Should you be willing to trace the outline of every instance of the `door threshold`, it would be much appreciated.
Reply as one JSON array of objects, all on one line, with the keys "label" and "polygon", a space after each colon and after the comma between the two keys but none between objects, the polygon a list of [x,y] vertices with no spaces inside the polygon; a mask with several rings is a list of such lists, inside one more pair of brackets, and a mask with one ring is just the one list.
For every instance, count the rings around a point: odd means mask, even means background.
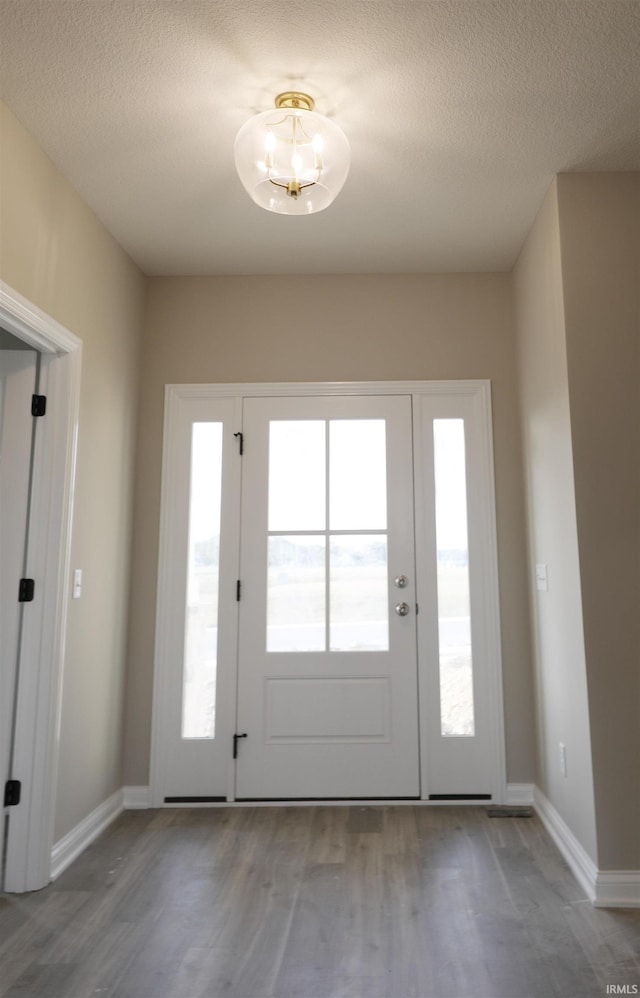
[{"label": "door threshold", "polygon": [[227,802],[227,797],[223,796],[168,796],[164,798],[164,804],[182,804],[186,805],[195,804],[219,804]]},{"label": "door threshold", "polygon": [[230,808],[296,807],[329,806],[343,807],[356,806],[424,806],[434,808],[445,806],[463,807],[468,806],[486,806],[488,802],[475,798],[457,798],[444,800],[414,797],[357,798],[282,798],[264,799],[239,798],[216,802],[166,802],[160,807],[169,808]]},{"label": "door threshold", "polygon": [[236,804],[401,804],[405,802],[409,804],[415,804],[419,797],[236,797]]}]

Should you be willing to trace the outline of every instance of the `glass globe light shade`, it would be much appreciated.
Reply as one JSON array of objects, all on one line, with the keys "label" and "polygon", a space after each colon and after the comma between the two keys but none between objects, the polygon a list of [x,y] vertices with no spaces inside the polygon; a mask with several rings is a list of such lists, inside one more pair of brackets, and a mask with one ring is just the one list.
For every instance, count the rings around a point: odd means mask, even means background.
[{"label": "glass globe light shade", "polygon": [[339,127],[329,119],[313,110],[313,100],[305,94],[292,92],[277,96],[275,108],[258,114],[244,124],[236,137],[234,151],[237,172],[244,187],[258,205],[272,212],[295,215],[309,214],[322,210],[332,203],[344,184],[349,170],[350,152],[348,140]]}]

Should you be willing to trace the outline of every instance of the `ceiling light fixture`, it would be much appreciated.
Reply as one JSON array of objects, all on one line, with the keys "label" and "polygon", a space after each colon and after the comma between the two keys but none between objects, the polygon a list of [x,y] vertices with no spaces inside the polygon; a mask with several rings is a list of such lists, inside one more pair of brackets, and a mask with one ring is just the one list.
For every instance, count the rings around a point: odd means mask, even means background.
[{"label": "ceiling light fixture", "polygon": [[349,170],[350,152],[348,140],[339,127],[328,118],[314,110],[314,101],[308,94],[290,90],[275,97],[275,109],[260,113],[247,121],[238,132],[234,148],[236,168],[242,184],[256,203],[269,211],[291,215],[310,214],[328,207],[342,188]]}]

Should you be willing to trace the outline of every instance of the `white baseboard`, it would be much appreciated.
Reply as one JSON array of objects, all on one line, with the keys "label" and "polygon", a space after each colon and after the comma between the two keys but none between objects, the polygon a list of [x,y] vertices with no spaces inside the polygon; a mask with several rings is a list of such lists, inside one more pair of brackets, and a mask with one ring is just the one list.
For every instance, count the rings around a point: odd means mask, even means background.
[{"label": "white baseboard", "polygon": [[546,796],[538,787],[532,784],[508,784],[507,789],[507,803],[512,805],[533,803],[536,811],[546,829],[590,901],[597,907],[623,908],[621,907],[640,908],[640,871],[600,871]]},{"label": "white baseboard", "polygon": [[51,860],[50,879],[54,880],[116,819],[123,809],[123,790],[118,790],[94,810],[53,846],[51,853]]},{"label": "white baseboard", "polygon": [[597,907],[624,908],[640,908],[640,870],[599,870],[554,807],[538,787],[534,787],[534,802],[536,810],[544,825],[589,899]]},{"label": "white baseboard", "polygon": [[148,786],[125,786],[123,789],[123,805],[125,810],[134,809],[147,809],[151,807],[151,788]]},{"label": "white baseboard", "polygon": [[589,899],[595,906],[608,907],[640,907],[640,871],[599,871],[587,853],[549,800],[535,784],[508,784],[506,804],[515,806],[533,804],[545,827]]},{"label": "white baseboard", "polygon": [[540,789],[536,786],[534,790],[534,806],[545,827],[590,901],[595,902],[596,892],[596,880],[598,872],[596,865],[555,808]]},{"label": "white baseboard", "polygon": [[601,907],[624,908],[622,907],[640,908],[640,870],[630,871],[598,871],[596,879],[594,906]]},{"label": "white baseboard", "polygon": [[513,806],[522,806],[533,805],[534,801],[534,783],[512,783],[507,785],[507,791],[505,804]]}]

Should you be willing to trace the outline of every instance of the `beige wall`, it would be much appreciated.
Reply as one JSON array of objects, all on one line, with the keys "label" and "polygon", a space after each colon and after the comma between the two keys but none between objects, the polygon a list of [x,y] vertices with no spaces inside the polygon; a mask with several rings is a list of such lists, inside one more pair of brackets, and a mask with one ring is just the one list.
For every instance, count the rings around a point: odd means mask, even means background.
[{"label": "beige wall", "polygon": [[[514,270],[514,295],[517,335],[522,433],[525,468],[536,693],[538,766],[537,784],[595,862],[597,854],[585,656],[580,588],[580,571],[575,503],[557,195],[554,182],[540,210]],[[536,562],[548,565],[548,591],[537,591],[533,582]],[[560,774],[559,743],[566,745],[567,776]]]},{"label": "beige wall", "polygon": [[[514,286],[531,564],[546,562],[549,567],[549,592],[531,590],[537,701],[539,785],[601,870],[638,870],[640,862],[640,470],[640,174],[560,175],[548,193],[514,271]],[[567,777],[560,775],[558,745],[561,740],[567,748]]]},{"label": "beige wall", "polygon": [[597,823],[599,868],[604,869],[640,869],[640,174],[562,175],[557,178],[573,456]]},{"label": "beige wall", "polygon": [[[537,704],[537,782],[601,869],[640,869],[640,463],[640,175],[565,175],[552,186],[512,275],[283,277],[154,279],[147,284],[139,271],[7,109],[1,104],[0,278],[83,339],[83,366],[71,563],[84,571],[84,598],[70,604],[63,694],[56,838],[63,835],[123,784],[148,783],[162,425],[163,387],[166,382],[217,382],[490,378],[493,387],[497,506],[508,775],[512,783],[534,780],[533,685]],[[537,593],[526,565],[527,534],[531,566],[542,560],[549,566],[549,592]],[[129,606],[130,620],[124,779],[122,769],[125,638]],[[532,685],[527,587],[532,605],[535,684]],[[138,405],[135,528],[132,536],[134,445]],[[567,744],[567,777],[559,773],[558,741]],[[527,524],[525,531],[521,454],[525,461]],[[129,601],[129,557],[133,541],[133,591]]]},{"label": "beige wall", "polygon": [[138,785],[148,783],[161,463],[164,383],[380,380],[491,378],[493,390],[499,557],[507,740],[508,777],[512,782],[534,779],[534,743],[529,633],[526,593],[524,527],[516,393],[516,376],[509,275],[451,276],[363,276],[163,278],[151,279],[146,317],[138,451],[125,765],[125,784]]},{"label": "beige wall", "polygon": [[144,305],[144,280],[139,271],[10,112],[0,104],[1,205],[0,278],[77,335],[84,341],[77,471],[72,539],[72,565],[83,569],[83,598],[70,604],[64,673],[59,778],[55,835],[61,837],[121,786],[122,722],[131,525],[133,450],[137,410],[140,332]]}]

